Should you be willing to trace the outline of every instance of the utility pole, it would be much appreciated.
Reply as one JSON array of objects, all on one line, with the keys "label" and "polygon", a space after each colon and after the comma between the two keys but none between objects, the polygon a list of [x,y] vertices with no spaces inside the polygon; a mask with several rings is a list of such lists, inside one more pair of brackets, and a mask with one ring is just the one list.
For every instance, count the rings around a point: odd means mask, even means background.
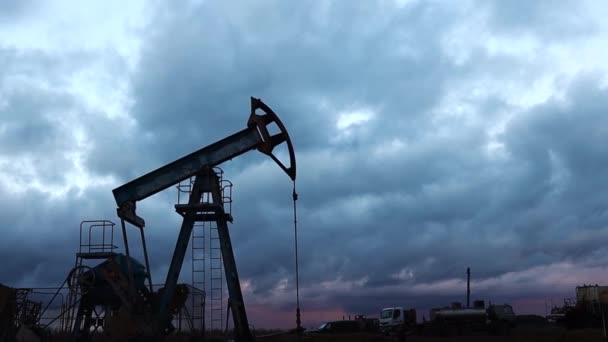
[{"label": "utility pole", "polygon": [[470,268],[467,268],[467,301],[466,308],[470,308]]}]

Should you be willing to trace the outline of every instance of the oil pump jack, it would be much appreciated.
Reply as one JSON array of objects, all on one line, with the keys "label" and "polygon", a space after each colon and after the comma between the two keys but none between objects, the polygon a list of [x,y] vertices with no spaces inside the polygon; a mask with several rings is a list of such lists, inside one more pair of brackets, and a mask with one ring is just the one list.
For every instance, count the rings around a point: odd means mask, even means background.
[{"label": "oil pump jack", "polygon": [[[93,306],[102,301],[112,302],[113,316],[105,323],[128,326],[129,338],[142,338],[147,340],[160,337],[169,333],[174,329],[171,324],[176,309],[185,302],[184,293],[187,289],[177,284],[193,227],[196,221],[216,221],[229,298],[228,307],[233,319],[235,340],[241,342],[253,340],[249,325],[227,224],[233,220],[224,210],[219,179],[213,167],[255,149],[267,155],[295,182],[296,174],[296,163],[294,149],[286,128],[275,113],[259,99],[252,97],[250,115],[245,129],[146,174],[114,189],[113,193],[117,206],[117,214],[121,221],[126,257],[121,259],[110,258],[99,265],[80,274],[77,279],[83,290],[73,335],[79,340],[86,339],[89,329],[87,321]],[[170,265],[163,288],[157,292],[153,292],[144,233],[145,221],[136,214],[136,203],[140,201],[194,176],[194,184],[187,204],[176,204],[175,209],[183,218]],[[130,257],[125,222],[135,226],[140,232],[143,253],[145,258],[145,267]],[[275,147],[285,142],[289,155],[289,166],[284,165],[273,152]],[[201,197],[203,193],[211,193],[212,203],[204,202]],[[275,123],[279,132],[273,135],[269,129]],[[149,283],[147,288],[144,283],[146,279]]]}]

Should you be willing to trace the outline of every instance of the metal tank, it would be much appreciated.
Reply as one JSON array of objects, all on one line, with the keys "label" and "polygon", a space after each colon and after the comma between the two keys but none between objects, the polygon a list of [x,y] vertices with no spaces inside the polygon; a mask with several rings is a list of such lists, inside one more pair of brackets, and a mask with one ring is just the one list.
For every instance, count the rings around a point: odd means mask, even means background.
[{"label": "metal tank", "polygon": [[585,302],[592,302],[596,301],[604,303],[608,303],[608,286],[588,285],[585,285],[576,287],[576,299],[578,303]]},{"label": "metal tank", "polygon": [[487,316],[486,309],[476,309],[470,308],[468,309],[441,309],[434,312],[435,318],[441,318],[445,320],[485,320]]}]

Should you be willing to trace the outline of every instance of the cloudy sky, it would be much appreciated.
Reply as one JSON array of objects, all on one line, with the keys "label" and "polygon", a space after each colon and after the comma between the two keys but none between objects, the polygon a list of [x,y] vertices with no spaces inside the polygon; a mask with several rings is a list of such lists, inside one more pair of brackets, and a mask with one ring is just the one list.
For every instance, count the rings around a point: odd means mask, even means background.
[{"label": "cloudy sky", "polygon": [[[517,313],[544,313],[546,299],[572,297],[576,285],[608,282],[608,198],[604,178],[608,170],[608,106],[608,23],[608,6],[600,1],[269,1],[146,1],[52,2],[0,1],[0,224],[2,228],[0,282],[15,286],[58,286],[73,265],[81,220],[108,219],[117,223],[112,188],[246,127],[250,96],[259,97],[280,115],[295,144],[298,163],[301,304],[305,325],[353,313],[375,314],[384,306],[408,306],[423,310],[457,300],[465,301],[465,267],[473,268],[472,298],[513,303]],[[221,165],[234,186],[232,239],[251,322],[257,326],[295,326],[295,302],[291,181],[268,157],[254,151]],[[178,196],[173,188],[140,202],[137,212],[145,218],[154,282],[163,282],[181,220],[172,208]],[[189,263],[185,263],[182,281],[190,281]]]}]

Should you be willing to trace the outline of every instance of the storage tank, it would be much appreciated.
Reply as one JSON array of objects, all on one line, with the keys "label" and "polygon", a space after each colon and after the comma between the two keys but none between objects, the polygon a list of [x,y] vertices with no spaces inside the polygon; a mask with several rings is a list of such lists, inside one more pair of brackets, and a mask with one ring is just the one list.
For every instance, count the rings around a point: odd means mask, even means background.
[{"label": "storage tank", "polygon": [[485,301],[483,300],[475,300],[474,303],[473,308],[476,309],[485,309]]},{"label": "storage tank", "polygon": [[576,298],[578,303],[581,303],[597,301],[608,304],[608,286],[588,285],[584,285],[582,286],[576,287]]},{"label": "storage tank", "polygon": [[485,309],[441,309],[434,312],[434,316],[436,319],[440,318],[446,320],[485,320],[487,316]]}]

